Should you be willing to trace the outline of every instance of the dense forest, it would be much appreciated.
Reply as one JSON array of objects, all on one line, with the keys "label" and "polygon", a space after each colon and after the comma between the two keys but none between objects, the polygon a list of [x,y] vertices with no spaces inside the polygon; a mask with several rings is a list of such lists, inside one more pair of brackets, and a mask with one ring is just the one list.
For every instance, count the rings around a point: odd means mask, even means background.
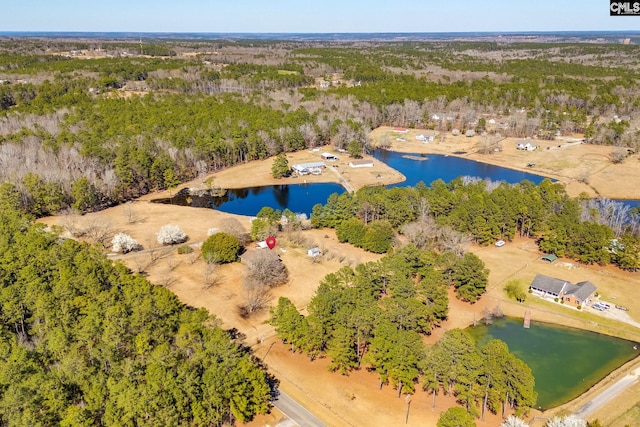
[{"label": "dense forest", "polygon": [[544,252],[572,258],[586,264],[615,264],[624,270],[637,271],[640,267],[640,213],[619,202],[574,198],[568,197],[562,185],[544,179],[538,186],[526,181],[513,185],[502,182],[493,182],[464,177],[460,177],[448,183],[438,180],[427,186],[421,183],[414,187],[390,188],[376,187],[364,188],[354,193],[332,194],[325,205],[314,205],[311,221],[314,226],[335,228],[339,241],[348,242],[372,252],[385,253],[392,247],[394,233],[398,232],[420,248],[447,250],[461,254],[461,246],[470,238],[482,245],[492,244],[498,240],[511,240],[517,235],[537,238],[539,248]]},{"label": "dense forest", "polygon": [[325,277],[307,308],[308,316],[302,316],[288,298],[280,297],[277,306],[272,308],[270,321],[279,337],[290,344],[292,350],[305,352],[312,359],[323,355],[331,359],[329,369],[347,375],[351,370],[365,368],[379,375],[380,388],[389,382],[397,390],[399,398],[402,393],[413,394],[417,383],[433,394],[433,403],[440,390],[447,394],[453,394],[469,413],[483,418],[486,410],[504,415],[507,407],[522,413],[535,404],[534,379],[528,366],[511,354],[503,342],[495,339],[479,350],[471,337],[463,330],[455,329],[446,332],[443,339],[427,350],[421,338],[447,317],[448,307],[447,287],[454,286],[459,298],[475,302],[485,290],[488,273],[481,260],[471,253],[459,258],[451,252],[440,254],[409,245],[384,257],[378,262],[359,265],[355,270],[346,267]]},{"label": "dense forest", "polygon": [[636,126],[639,95],[637,47],[632,45],[569,43],[423,42],[350,42],[338,43],[250,40],[132,40],[0,38],[0,182],[11,183],[21,195],[22,209],[39,216],[71,209],[81,212],[98,209],[158,189],[170,188],[182,181],[234,164],[327,143],[339,148],[366,149],[369,130],[381,125],[420,126],[442,131],[458,129],[505,136],[551,138],[563,134],[583,133],[590,143],[619,146],[622,154],[638,148]]},{"label": "dense forest", "polygon": [[266,413],[277,383],[246,348],[236,342],[233,334],[220,328],[215,317],[203,310],[186,307],[167,289],[153,285],[140,275],[131,274],[122,264],[113,264],[96,249],[69,239],[63,239],[18,212],[19,196],[5,184],[1,186],[0,240],[0,424],[4,426],[84,426],[107,425],[134,426],[176,426],[183,425],[220,426],[250,420],[257,414]]}]

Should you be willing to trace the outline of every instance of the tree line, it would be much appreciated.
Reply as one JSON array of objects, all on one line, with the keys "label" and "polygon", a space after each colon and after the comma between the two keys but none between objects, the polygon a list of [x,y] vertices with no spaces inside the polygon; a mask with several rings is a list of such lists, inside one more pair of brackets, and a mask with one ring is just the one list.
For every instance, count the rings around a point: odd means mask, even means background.
[{"label": "tree line", "polygon": [[98,249],[61,237],[17,212],[18,195],[3,184],[0,214],[0,395],[0,424],[10,426],[54,425],[69,426],[116,425],[176,426],[183,425],[221,426],[251,420],[255,415],[267,412],[276,383],[247,348],[237,343],[233,332],[221,329],[216,318],[204,310],[185,306],[167,289],[150,284],[142,275],[134,275],[121,264],[108,261]]},{"label": "tree line", "polygon": [[541,251],[572,258],[587,264],[615,264],[624,270],[637,271],[640,267],[640,214],[622,203],[604,200],[599,203],[580,198],[569,198],[561,184],[545,179],[538,186],[528,181],[512,184],[460,177],[448,183],[437,179],[428,187],[421,183],[413,187],[382,188],[378,187],[363,188],[354,194],[332,194],[324,205],[320,204],[313,207],[311,220],[312,226],[335,228],[339,239],[376,252],[384,252],[392,246],[393,238],[378,240],[386,246],[370,248],[366,239],[368,234],[386,224],[385,230],[395,230],[420,247],[447,249],[460,252],[459,246],[465,240],[459,235],[468,236],[480,245],[492,244],[498,240],[512,240],[516,235],[536,238]]}]

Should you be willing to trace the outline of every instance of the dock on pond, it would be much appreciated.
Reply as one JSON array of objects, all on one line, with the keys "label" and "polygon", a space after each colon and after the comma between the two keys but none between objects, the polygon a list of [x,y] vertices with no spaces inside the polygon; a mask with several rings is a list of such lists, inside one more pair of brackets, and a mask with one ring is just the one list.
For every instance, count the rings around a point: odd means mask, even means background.
[{"label": "dock on pond", "polygon": [[530,328],[531,317],[531,313],[530,310],[526,310],[528,311],[525,311],[524,322],[523,326],[528,329],[529,328]]}]

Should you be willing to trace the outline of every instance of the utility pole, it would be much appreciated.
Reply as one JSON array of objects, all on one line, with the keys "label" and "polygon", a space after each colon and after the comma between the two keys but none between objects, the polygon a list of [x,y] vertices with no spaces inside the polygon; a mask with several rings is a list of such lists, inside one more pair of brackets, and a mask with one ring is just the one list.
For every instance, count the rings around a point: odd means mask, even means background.
[{"label": "utility pole", "polygon": [[411,394],[407,394],[405,400],[407,403],[407,408],[405,420],[405,424],[408,424],[409,413],[411,400]]}]

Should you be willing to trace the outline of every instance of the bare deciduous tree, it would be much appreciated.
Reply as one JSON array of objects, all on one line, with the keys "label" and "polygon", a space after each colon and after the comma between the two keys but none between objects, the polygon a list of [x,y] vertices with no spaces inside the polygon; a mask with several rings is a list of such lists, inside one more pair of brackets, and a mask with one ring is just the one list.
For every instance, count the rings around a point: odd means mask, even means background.
[{"label": "bare deciduous tree", "polygon": [[624,203],[615,201],[605,198],[591,199],[582,205],[581,221],[592,221],[606,225],[612,229],[616,237],[620,237],[624,232],[626,227],[631,223],[630,206]]},{"label": "bare deciduous tree", "polygon": [[138,222],[139,220],[132,202],[130,201],[126,203],[125,203],[123,207],[123,214],[126,220],[129,224],[132,224]]},{"label": "bare deciduous tree", "polygon": [[234,236],[239,239],[242,245],[246,245],[250,239],[250,235],[242,225],[240,221],[235,218],[226,218],[222,220],[221,219],[219,227],[220,231]]},{"label": "bare deciduous tree", "polygon": [[219,273],[219,264],[215,263],[205,263],[203,278],[204,288],[209,289],[220,283],[221,277]]},{"label": "bare deciduous tree", "polygon": [[276,252],[269,250],[261,250],[256,252],[250,263],[248,278],[252,279],[265,286],[270,288],[282,284],[286,282],[288,278],[288,272],[286,267]]},{"label": "bare deciduous tree", "polygon": [[245,294],[246,294],[245,305],[239,307],[240,316],[247,317],[265,307],[271,297],[270,289],[286,282],[288,278],[288,272],[285,266],[275,252],[268,250],[262,250],[254,253],[249,264],[249,272],[244,282]]},{"label": "bare deciduous tree", "polygon": [[78,234],[80,237],[84,237],[90,241],[101,244],[106,248],[113,234],[113,231],[111,223],[94,217],[85,218],[82,224],[79,225]]},{"label": "bare deciduous tree", "polygon": [[248,279],[244,281],[245,294],[246,296],[245,301],[245,305],[239,306],[238,310],[241,317],[245,318],[267,306],[271,298],[270,289],[262,284],[253,279]]},{"label": "bare deciduous tree", "polygon": [[439,245],[440,249],[449,251],[453,252],[456,256],[460,256],[464,255],[464,247],[466,243],[470,240],[469,236],[452,229],[448,227],[442,227],[440,236],[439,241]]}]

